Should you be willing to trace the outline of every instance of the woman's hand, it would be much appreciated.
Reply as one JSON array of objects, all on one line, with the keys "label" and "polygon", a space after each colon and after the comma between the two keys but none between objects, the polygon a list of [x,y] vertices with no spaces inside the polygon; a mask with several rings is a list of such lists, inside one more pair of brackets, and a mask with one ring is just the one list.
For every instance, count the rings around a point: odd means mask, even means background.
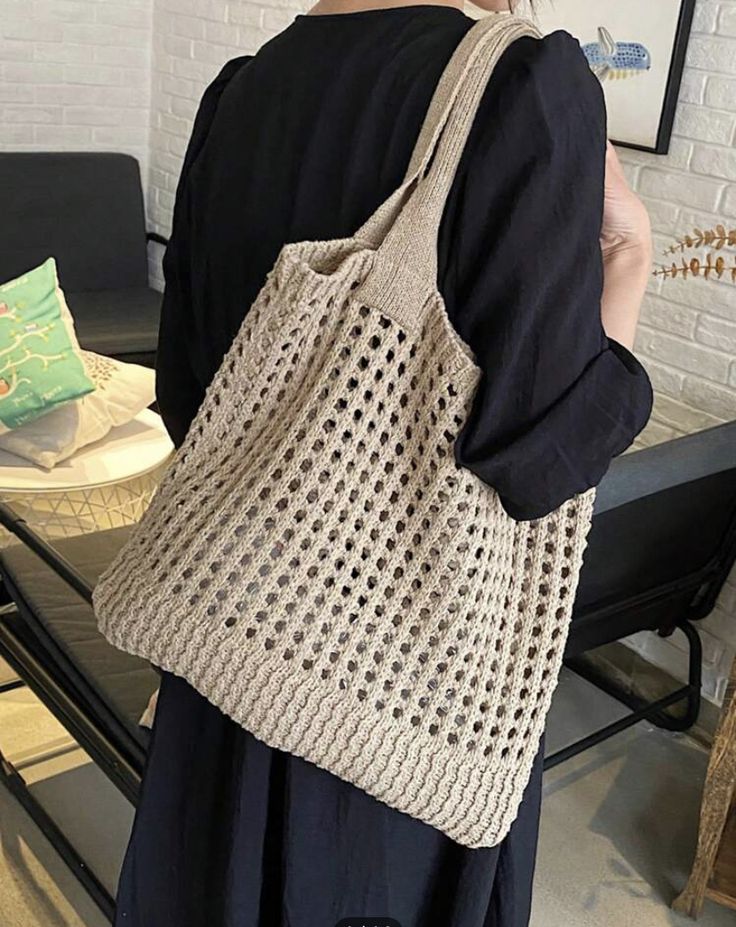
[{"label": "woman's hand", "polygon": [[615,149],[610,142],[607,142],[604,209],[601,236],[601,248],[605,259],[613,253],[623,250],[639,251],[643,261],[650,262],[652,255],[651,225],[647,211],[643,203],[630,188]]},{"label": "woman's hand", "polygon": [[653,251],[650,220],[644,205],[629,186],[614,147],[608,142],[607,146],[604,211],[600,242],[603,259],[604,283],[601,306],[601,317],[604,330],[609,337],[632,350],[642,302],[651,270]]}]

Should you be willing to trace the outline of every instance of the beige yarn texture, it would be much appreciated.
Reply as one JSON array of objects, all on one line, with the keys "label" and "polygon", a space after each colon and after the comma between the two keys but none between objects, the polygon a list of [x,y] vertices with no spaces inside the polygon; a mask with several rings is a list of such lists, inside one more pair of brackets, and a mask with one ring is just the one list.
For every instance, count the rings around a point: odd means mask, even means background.
[{"label": "beige yarn texture", "polygon": [[452,445],[470,409],[480,370],[448,319],[436,282],[436,245],[440,216],[481,95],[500,53],[521,35],[540,35],[526,19],[498,15],[477,22],[462,40],[438,84],[404,182],[351,239],[285,244],[206,393],[204,401],[152,501],[124,548],[101,576],[93,598],[100,630],[111,643],[186,679],[211,702],[267,744],[303,757],[469,847],[493,846],[504,838],[518,811],[558,676],[591,519],[595,488],[579,494],[544,518],[518,523],[506,514],[495,491],[455,460]]}]

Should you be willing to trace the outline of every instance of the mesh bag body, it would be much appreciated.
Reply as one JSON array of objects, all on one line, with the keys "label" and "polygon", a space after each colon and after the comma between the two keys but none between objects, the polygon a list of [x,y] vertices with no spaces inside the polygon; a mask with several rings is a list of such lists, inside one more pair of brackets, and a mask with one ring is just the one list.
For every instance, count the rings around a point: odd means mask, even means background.
[{"label": "mesh bag body", "polygon": [[515,17],[494,18],[474,25],[452,58],[435,95],[404,184],[351,239],[285,245],[206,393],[204,401],[138,527],[94,589],[94,604],[100,629],[110,642],[184,678],[221,710],[266,743],[309,760],[470,847],[495,845],[505,836],[518,810],[558,676],[596,491],[578,494],[545,518],[520,523],[507,516],[495,491],[455,462],[453,443],[469,412],[480,371],[449,321],[436,286],[433,259],[441,208],[477,102],[495,61],[511,40],[533,28]]}]

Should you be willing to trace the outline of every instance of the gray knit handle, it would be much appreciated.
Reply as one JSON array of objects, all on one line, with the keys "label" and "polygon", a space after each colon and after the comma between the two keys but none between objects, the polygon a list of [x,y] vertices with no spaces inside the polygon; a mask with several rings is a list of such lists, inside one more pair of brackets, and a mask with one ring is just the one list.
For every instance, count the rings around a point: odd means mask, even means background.
[{"label": "gray knit handle", "polygon": [[403,183],[369,218],[355,235],[398,262],[411,260],[426,279],[434,283],[436,278],[437,236],[444,207],[483,92],[500,57],[512,42],[525,35],[541,37],[541,33],[531,21],[510,14],[491,14],[473,25],[457,46],[438,83],[421,129]]},{"label": "gray knit handle", "polygon": [[440,78],[415,145],[411,159],[404,178],[404,183],[420,175],[428,164],[458,98],[468,87],[468,82],[479,79],[481,86],[485,85],[504,51],[520,34],[527,34],[529,25],[536,34],[532,23],[517,16],[499,13],[491,13],[476,23],[466,34],[451,57]]}]

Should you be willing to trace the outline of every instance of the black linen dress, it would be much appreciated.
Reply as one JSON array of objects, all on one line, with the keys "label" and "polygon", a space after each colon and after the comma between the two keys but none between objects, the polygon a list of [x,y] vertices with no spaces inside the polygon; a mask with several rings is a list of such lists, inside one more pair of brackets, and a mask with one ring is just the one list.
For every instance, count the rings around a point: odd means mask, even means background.
[{"label": "black linen dress", "polygon": [[[605,335],[600,318],[602,271],[599,238],[602,215],[606,120],[602,93],[576,41],[563,31],[542,39],[522,38],[505,53],[486,89],[444,212],[439,238],[438,282],[451,322],[474,352],[483,373],[470,417],[456,441],[456,459],[496,489],[507,512],[517,519],[538,518],[602,479],[613,457],[627,448],[651,416],[652,390],[646,371],[630,351]],[[420,6],[299,17],[257,53],[229,61],[202,97],[178,187],[171,240],[164,261],[166,281],[157,364],[157,397],[173,443],[180,445],[216,370],[284,242],[349,236],[401,182],[435,85],[454,48],[474,22],[454,7]],[[139,806],[119,881],[117,927],[335,927],[342,918],[393,917],[404,927],[527,927],[540,803],[542,744],[515,825],[499,847],[469,849],[302,759],[270,748],[223,715],[184,680],[164,672]]]}]

